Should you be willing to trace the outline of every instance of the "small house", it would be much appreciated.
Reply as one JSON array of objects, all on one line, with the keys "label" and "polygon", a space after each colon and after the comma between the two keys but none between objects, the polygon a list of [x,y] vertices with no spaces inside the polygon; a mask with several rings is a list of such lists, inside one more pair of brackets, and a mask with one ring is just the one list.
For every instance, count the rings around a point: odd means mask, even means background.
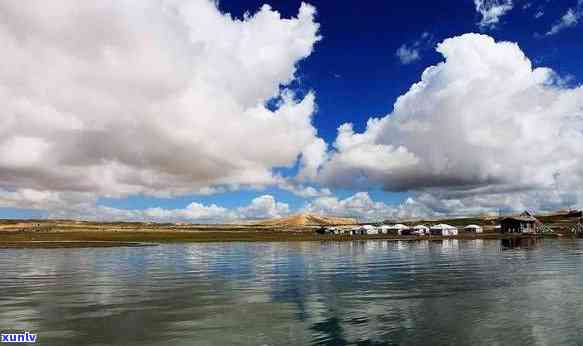
[{"label": "small house", "polygon": [[501,233],[517,233],[532,234],[537,233],[537,226],[541,224],[541,222],[528,212],[525,212],[517,216],[511,216],[503,218],[500,222],[501,227],[500,229]]},{"label": "small house", "polygon": [[431,235],[444,236],[453,236],[458,235],[458,229],[455,227],[450,225],[444,224],[439,224],[432,226],[430,229],[430,233]]},{"label": "small house", "polygon": [[579,210],[569,210],[566,216],[572,218],[582,218],[583,216],[583,211]]},{"label": "small house", "polygon": [[483,229],[481,226],[472,224],[473,225],[468,225],[464,227],[464,229],[466,232],[477,233],[483,233]]}]

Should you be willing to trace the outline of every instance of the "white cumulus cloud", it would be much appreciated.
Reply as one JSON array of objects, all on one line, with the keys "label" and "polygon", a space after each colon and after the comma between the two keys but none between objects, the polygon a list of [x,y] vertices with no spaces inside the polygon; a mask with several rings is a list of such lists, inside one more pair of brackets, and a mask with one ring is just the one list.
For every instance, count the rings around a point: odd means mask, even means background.
[{"label": "white cumulus cloud", "polygon": [[408,46],[404,44],[398,48],[395,54],[399,59],[401,63],[405,65],[408,64],[412,63],[419,60],[421,56],[418,48]]},{"label": "white cumulus cloud", "polygon": [[16,192],[0,191],[0,207],[6,206],[39,210],[45,212],[47,217],[107,221],[115,220],[124,221],[144,221],[167,222],[185,221],[195,223],[227,223],[239,221],[281,217],[289,215],[291,211],[288,204],[276,201],[272,195],[263,195],[255,198],[247,205],[241,207],[229,208],[214,204],[205,205],[194,201],[183,208],[170,209],[161,207],[152,207],[144,209],[126,209],[100,205],[97,200],[91,194],[83,193],[41,193],[37,191],[24,189]]},{"label": "white cumulus cloud", "polygon": [[74,210],[64,213],[60,210],[56,213],[49,214],[53,217],[81,218],[96,220],[109,220],[171,222],[181,221],[195,223],[227,223],[239,221],[282,217],[288,215],[290,211],[289,205],[285,203],[276,201],[274,197],[270,195],[262,195],[252,200],[248,205],[237,208],[227,208],[214,204],[206,205],[194,202],[183,208],[173,209],[161,208],[161,207],[142,209],[122,209],[95,205],[91,208],[83,210]]},{"label": "white cumulus cloud", "polygon": [[423,32],[420,38],[410,43],[405,43],[400,46],[395,53],[401,64],[405,65],[410,64],[417,61],[421,59],[421,55],[423,51],[430,48],[433,43],[433,35],[427,32]]},{"label": "white cumulus cloud", "polygon": [[301,211],[305,212],[340,217],[344,217],[357,218],[360,222],[371,221],[382,221],[386,219],[407,219],[437,215],[434,211],[419,203],[412,198],[408,198],[402,203],[398,205],[389,205],[383,202],[373,200],[367,192],[358,192],[344,199],[340,199],[334,196],[318,198],[308,203]]},{"label": "white cumulus cloud", "polygon": [[500,18],[508,12],[513,9],[513,4],[512,0],[474,0],[476,11],[480,14],[482,18],[478,24],[481,28],[485,29],[489,29],[493,28],[500,22]]},{"label": "white cumulus cloud", "polygon": [[[533,198],[523,198],[524,204],[541,205],[545,195],[561,196],[564,205],[581,205],[581,194],[575,193],[583,180],[583,87],[566,87],[554,72],[547,68],[534,68],[517,44],[508,42],[497,42],[487,35],[468,34],[446,40],[437,46],[446,61],[425,70],[420,80],[396,101],[393,112],[382,118],[371,118],[364,133],[355,133],[349,123],[340,126],[338,135],[328,159],[319,169],[318,181],[333,186],[364,188],[377,185],[392,191],[413,191],[430,193],[443,199],[460,199],[466,205],[471,205],[471,195],[496,196],[520,192]],[[481,202],[474,198],[476,206]]]},{"label": "white cumulus cloud", "polygon": [[[2,48],[2,63],[0,67],[0,101],[2,105],[0,128],[0,189],[18,194],[34,192],[51,196],[67,193],[117,197],[135,194],[168,195],[198,193],[206,194],[229,187],[272,184],[277,181],[272,168],[293,166],[304,151],[308,156],[321,141],[311,123],[316,101],[313,92],[299,98],[285,86],[295,79],[296,64],[311,54],[319,38],[314,7],[302,3],[296,18],[282,18],[279,13],[266,5],[243,19],[236,19],[219,11],[214,0],[80,1],[66,0],[21,2],[9,0],[0,2],[0,44]],[[275,97],[276,109],[265,105]]]},{"label": "white cumulus cloud", "polygon": [[288,179],[281,179],[277,186],[279,188],[285,191],[290,192],[295,195],[304,198],[311,198],[331,195],[332,193],[330,189],[326,188],[319,188],[307,185],[300,184],[296,182],[292,181]]},{"label": "white cumulus cloud", "polygon": [[560,20],[554,24],[546,34],[547,36],[551,36],[557,34],[564,29],[576,26],[579,23],[583,16],[583,0],[579,0],[576,7],[568,9],[566,13],[562,16]]},{"label": "white cumulus cloud", "polygon": [[269,195],[264,195],[253,199],[249,205],[238,209],[239,218],[244,219],[256,219],[275,218],[285,216],[290,213],[290,209],[288,204],[281,202],[277,202],[273,196]]}]

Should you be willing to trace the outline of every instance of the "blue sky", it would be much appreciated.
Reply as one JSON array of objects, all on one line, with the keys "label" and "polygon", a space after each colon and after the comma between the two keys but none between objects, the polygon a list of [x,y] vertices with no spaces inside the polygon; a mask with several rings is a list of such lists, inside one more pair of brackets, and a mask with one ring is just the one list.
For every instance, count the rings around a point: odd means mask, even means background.
[{"label": "blue sky", "polygon": [[[337,139],[339,125],[352,122],[354,133],[374,133],[365,126],[371,117],[382,118],[392,113],[395,101],[421,79],[424,70],[445,60],[434,48],[442,41],[472,32],[490,36],[497,42],[508,41],[518,44],[519,48],[532,62],[534,67],[547,67],[555,71],[560,80],[554,82],[557,90],[577,90],[583,76],[583,48],[581,41],[583,30],[583,4],[575,0],[556,1],[540,0],[513,0],[485,1],[485,6],[510,6],[503,14],[496,17],[498,22],[488,26],[478,25],[483,18],[473,0],[443,1],[379,1],[363,4],[352,1],[310,1],[316,12],[313,22],[318,24],[317,35],[307,54],[294,52],[291,66],[296,66],[295,75],[287,85],[281,76],[279,89],[294,91],[296,100],[301,100],[312,92],[315,98],[311,120],[318,137],[327,144],[329,156],[334,154],[333,143]],[[551,193],[547,187],[555,183],[523,181],[510,187],[493,173],[477,182],[465,177],[439,177],[451,182],[444,188],[432,178],[430,182],[420,182],[419,188],[405,183],[392,183],[403,179],[390,173],[375,179],[365,168],[351,167],[343,171],[363,172],[365,184],[336,183],[342,173],[332,172],[326,176],[298,180],[302,165],[301,161],[282,160],[288,165],[269,164],[269,171],[295,184],[331,191],[317,196],[305,197],[278,187],[278,183],[247,184],[238,180],[233,186],[212,182],[204,187],[227,189],[213,194],[192,193],[200,187],[196,181],[190,193],[188,180],[180,186],[180,192],[163,193],[164,197],[157,196],[155,188],[103,191],[85,182],[79,182],[79,188],[66,188],[51,174],[41,180],[42,174],[30,174],[30,179],[18,180],[19,170],[5,164],[0,189],[6,195],[0,209],[0,218],[36,217],[100,217],[100,211],[85,212],[84,208],[106,208],[136,211],[132,214],[106,214],[102,217],[139,218],[145,216],[137,211],[157,208],[177,211],[195,203],[204,208],[212,205],[239,213],[231,218],[280,216],[302,210],[351,215],[367,215],[367,209],[374,209],[371,219],[395,215],[407,208],[394,209],[408,201],[419,208],[418,213],[456,212],[449,209],[463,204],[465,212],[474,212],[529,207],[542,209],[579,206],[581,195],[571,196],[558,189],[552,191],[557,201],[550,204],[541,201],[525,203],[533,195]],[[258,14],[265,2],[283,18],[296,18],[301,5],[300,1],[235,1],[223,0],[218,2],[218,11],[244,22]],[[461,199],[444,191],[466,191],[481,188],[491,191],[499,186],[528,194],[518,202],[501,202],[499,206],[483,201]],[[246,212],[237,209],[244,208],[261,195],[272,197],[269,211]],[[95,162],[122,162],[125,154],[95,155]],[[416,54],[413,61],[404,63],[396,54],[401,46]],[[55,101],[49,105],[58,112],[83,112],[83,108],[66,107]],[[171,162],[173,153],[167,152],[141,162]],[[281,94],[274,99],[265,98],[264,107],[276,112]],[[135,139],[124,144],[134,148],[132,155],[141,155],[142,143]],[[265,144],[250,139],[247,144],[250,152]],[[29,200],[18,191],[31,190],[40,195]],[[41,33],[37,39],[50,47],[52,38]],[[569,22],[551,35],[545,34],[563,20]],[[180,50],[180,41],[168,39],[171,49]],[[70,49],[93,49],[91,40],[85,40],[84,45]],[[100,125],[90,119],[84,118],[83,128]],[[390,140],[376,139],[375,145],[391,146]],[[185,20],[185,25],[197,30],[197,23]],[[68,13],[56,6],[48,13]],[[572,182],[565,182],[565,191],[573,190]],[[66,83],[62,85],[64,91],[77,86]],[[579,115],[574,110],[565,110],[565,117],[570,114]],[[36,77],[32,75],[15,77],[24,80]],[[188,155],[189,145],[179,145]],[[507,196],[496,195],[499,200],[513,199]],[[49,117],[47,112],[30,118]],[[136,169],[145,174],[149,166]],[[220,37],[207,41],[220,44]],[[88,146],[100,147],[102,140]],[[205,216],[201,219],[191,218],[193,222],[207,220]],[[192,127],[192,138],[197,136],[197,130]],[[213,214],[208,221],[222,218]],[[86,99],[86,107],[90,107],[92,100]],[[196,117],[200,111],[193,111],[190,116]],[[78,203],[73,208],[70,204],[71,199]],[[35,20],[41,19],[30,17],[30,27]],[[1,83],[8,86],[7,76]],[[359,177],[346,178],[352,182]],[[60,20],[69,20],[66,14]],[[15,32],[6,30],[8,36]],[[464,185],[469,180],[470,189]],[[327,201],[318,198],[335,199]]]}]

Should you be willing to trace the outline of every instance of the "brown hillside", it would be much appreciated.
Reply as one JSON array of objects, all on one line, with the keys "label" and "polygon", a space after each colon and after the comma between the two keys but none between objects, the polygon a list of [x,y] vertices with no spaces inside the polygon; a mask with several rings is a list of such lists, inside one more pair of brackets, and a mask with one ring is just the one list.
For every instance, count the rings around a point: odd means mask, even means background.
[{"label": "brown hillside", "polygon": [[288,217],[273,219],[259,221],[253,223],[257,225],[268,226],[309,226],[332,225],[344,225],[355,224],[358,222],[352,218],[345,218],[333,217],[310,214],[296,214]]}]

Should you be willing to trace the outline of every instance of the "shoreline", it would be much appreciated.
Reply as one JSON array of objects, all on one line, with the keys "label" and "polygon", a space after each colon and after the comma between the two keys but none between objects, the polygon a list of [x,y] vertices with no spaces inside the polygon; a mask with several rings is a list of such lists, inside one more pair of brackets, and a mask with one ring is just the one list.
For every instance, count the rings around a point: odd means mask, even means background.
[{"label": "shoreline", "polygon": [[37,240],[31,241],[6,241],[0,240],[0,249],[45,249],[76,248],[102,248],[125,247],[139,247],[156,246],[159,244],[153,243],[124,242],[118,241],[85,241],[69,240],[55,241],[51,240],[41,241]]},{"label": "shoreline", "polygon": [[203,231],[145,230],[88,230],[37,232],[25,230],[27,231],[0,231],[0,248],[56,248],[117,247],[150,246],[162,243],[202,243],[243,242],[285,242],[308,241],[335,241],[342,242],[366,240],[405,241],[418,241],[427,240],[434,241],[454,239],[461,240],[469,240],[482,239],[487,240],[537,238],[542,236],[527,234],[501,234],[497,233],[467,234],[462,233],[456,236],[403,236],[383,234],[379,235],[318,235],[313,230],[293,231],[267,231],[263,230],[249,231],[207,230]]}]

